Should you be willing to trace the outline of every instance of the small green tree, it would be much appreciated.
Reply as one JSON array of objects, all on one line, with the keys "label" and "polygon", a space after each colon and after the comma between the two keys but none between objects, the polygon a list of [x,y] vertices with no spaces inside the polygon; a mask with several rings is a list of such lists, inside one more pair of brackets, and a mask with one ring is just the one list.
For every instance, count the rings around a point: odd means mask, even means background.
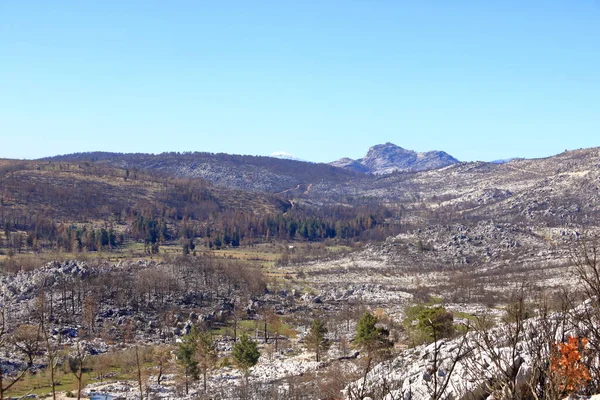
[{"label": "small green tree", "polygon": [[376,316],[366,311],[362,316],[357,325],[355,338],[354,342],[355,346],[363,350],[367,353],[368,361],[366,371],[368,372],[373,358],[383,351],[391,347],[392,343],[389,339],[389,330],[383,327],[377,327],[378,320]]},{"label": "small green tree", "polygon": [[210,333],[208,332],[204,332],[197,335],[196,342],[196,359],[200,370],[203,376],[203,382],[204,392],[207,392],[207,375],[208,371],[212,370],[216,364],[217,358],[217,349]]},{"label": "small green tree", "polygon": [[178,346],[176,354],[178,363],[182,366],[184,370],[186,394],[189,394],[189,380],[190,376],[194,380],[199,380],[199,371],[198,362],[196,358],[197,342],[197,333],[193,327],[192,331],[188,334],[184,336],[182,341]]},{"label": "small green tree", "polygon": [[430,342],[444,338],[455,336],[455,330],[453,314],[449,312],[442,306],[430,307],[423,305],[417,305],[411,307],[406,310],[406,318],[404,322],[404,326],[409,333],[413,345],[417,345]]},{"label": "small green tree", "polygon": [[310,330],[305,339],[305,344],[308,350],[315,352],[316,360],[318,363],[320,360],[320,355],[328,349],[330,344],[328,340],[326,339],[327,329],[323,321],[319,319],[314,319]]},{"label": "small green tree", "polygon": [[363,376],[363,387],[359,395],[359,399],[363,397],[366,379],[368,373],[374,358],[378,356],[386,354],[387,350],[392,346],[392,342],[389,339],[389,330],[383,327],[377,327],[378,320],[376,316],[366,311],[361,317],[357,325],[354,345],[360,349],[366,352],[367,356],[366,364]]},{"label": "small green tree", "polygon": [[419,314],[418,319],[417,327],[427,334],[430,340],[438,339],[453,336],[455,332],[453,314],[447,311],[444,307],[438,306],[439,307],[426,308]]},{"label": "small green tree", "polygon": [[354,342],[356,346],[370,353],[375,350],[390,347],[392,343],[389,340],[389,331],[382,327],[377,327],[378,320],[376,316],[366,311],[362,316],[357,325],[355,340]]},{"label": "small green tree", "polygon": [[244,373],[246,380],[246,384],[248,384],[249,378],[249,371],[258,361],[260,354],[256,342],[252,340],[245,334],[241,336],[239,341],[234,344],[232,352],[233,359],[237,365]]}]

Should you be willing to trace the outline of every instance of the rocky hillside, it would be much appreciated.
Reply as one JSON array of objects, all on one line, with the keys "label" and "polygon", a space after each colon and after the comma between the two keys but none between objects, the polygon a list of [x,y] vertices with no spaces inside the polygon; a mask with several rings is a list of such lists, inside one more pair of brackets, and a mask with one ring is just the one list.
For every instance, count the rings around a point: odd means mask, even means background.
[{"label": "rocky hillside", "polygon": [[364,158],[356,160],[345,158],[332,162],[331,165],[350,170],[360,172],[366,172],[378,175],[382,175],[400,171],[404,172],[409,171],[421,171],[442,168],[459,162],[457,159],[442,151],[417,152],[404,149],[392,143],[387,143],[373,146],[368,151]]},{"label": "rocky hillside", "polygon": [[[149,155],[145,154],[85,153],[57,157],[53,160],[72,160],[80,165],[117,166],[133,174],[138,170],[173,177],[202,177],[218,188],[230,188],[239,191],[276,193],[298,205],[303,204],[318,207],[323,205],[382,204],[401,210],[400,224],[419,225],[430,223],[488,219],[505,223],[524,222],[535,225],[562,226],[566,224],[596,223],[600,201],[600,153],[598,148],[569,151],[550,157],[539,159],[516,159],[500,164],[481,162],[458,163],[444,153],[425,153],[420,155],[388,143],[371,148],[366,157],[360,160],[341,159],[337,164],[340,168],[328,165],[260,157],[199,153]],[[389,171],[401,165],[436,169],[380,175],[365,173],[375,171]]]},{"label": "rocky hillside", "polygon": [[[596,324],[590,324],[584,315],[593,311],[590,301],[582,305],[563,313],[554,313],[522,321],[501,324],[491,329],[482,329],[483,318],[470,321],[465,325],[469,332],[452,340],[444,339],[405,350],[395,358],[377,365],[365,376],[347,386],[345,390],[345,398],[350,399],[369,398],[414,400],[419,399],[476,399],[561,398],[580,385],[572,385],[565,391],[560,370],[556,365],[554,349],[547,344],[561,341],[578,344],[581,337],[589,336],[591,331],[597,328]],[[547,367],[552,362],[552,368]]]},{"label": "rocky hillside", "polygon": [[148,154],[129,154],[98,152],[90,152],[64,155],[54,157],[47,159],[54,161],[79,162],[92,162],[130,170],[142,170],[182,178],[201,178],[217,186],[256,192],[278,193],[304,184],[319,183],[331,184],[344,182],[348,182],[356,177],[357,173],[325,164],[312,163],[280,158],[240,155],[218,154],[199,152]]},{"label": "rocky hillside", "polygon": [[[435,170],[401,173],[357,179],[348,184],[342,183],[333,186],[313,185],[310,192],[311,198],[326,201],[332,199],[354,197],[373,199],[382,202],[400,205],[402,209],[402,222],[424,224],[428,221],[474,220],[484,219],[514,223],[520,221],[535,225],[561,226],[565,224],[588,222],[594,224],[597,219],[600,202],[600,152],[598,148],[591,148],[566,152],[550,157],[539,159],[516,159],[503,164],[481,162],[459,163]],[[302,197],[303,193],[297,192],[293,196]]]}]

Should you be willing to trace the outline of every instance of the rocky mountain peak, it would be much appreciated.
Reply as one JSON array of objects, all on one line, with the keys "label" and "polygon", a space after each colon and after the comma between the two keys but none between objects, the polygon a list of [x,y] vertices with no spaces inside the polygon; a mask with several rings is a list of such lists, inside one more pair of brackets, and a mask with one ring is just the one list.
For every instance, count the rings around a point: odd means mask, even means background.
[{"label": "rocky mountain peak", "polygon": [[361,159],[355,160],[347,158],[343,158],[332,163],[331,165],[356,171],[367,172],[379,175],[386,174],[398,171],[420,171],[432,169],[438,169],[459,162],[457,159],[442,151],[417,152],[405,149],[390,142],[384,144],[380,144],[370,147],[365,157]]}]

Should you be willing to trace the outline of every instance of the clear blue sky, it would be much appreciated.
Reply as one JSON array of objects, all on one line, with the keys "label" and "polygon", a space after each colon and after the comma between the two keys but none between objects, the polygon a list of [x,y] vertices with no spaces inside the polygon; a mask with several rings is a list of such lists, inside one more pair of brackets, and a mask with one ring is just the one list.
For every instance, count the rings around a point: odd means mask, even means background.
[{"label": "clear blue sky", "polygon": [[600,146],[600,0],[394,1],[373,0],[351,1],[154,1],[150,0],[56,1],[0,0],[0,158],[33,158],[80,151],[158,152],[169,151],[202,151],[268,155],[276,151],[285,151],[310,161],[330,161],[345,156],[360,158],[371,145],[389,141],[413,150],[444,150],[462,160],[491,160],[515,156],[542,157],[574,148]]}]

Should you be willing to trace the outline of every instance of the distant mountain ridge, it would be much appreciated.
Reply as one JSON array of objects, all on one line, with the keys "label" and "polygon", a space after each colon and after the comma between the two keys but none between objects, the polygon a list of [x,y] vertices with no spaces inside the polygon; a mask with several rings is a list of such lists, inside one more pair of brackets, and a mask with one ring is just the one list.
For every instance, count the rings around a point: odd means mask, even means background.
[{"label": "distant mountain ridge", "polygon": [[293,159],[294,155],[284,152],[275,152],[271,157],[201,152],[169,152],[157,154],[96,152],[76,153],[56,156],[43,159],[49,161],[78,162],[91,162],[124,169],[149,171],[181,178],[201,178],[217,186],[257,192],[280,193],[290,189],[306,187],[312,184],[324,184],[333,185],[354,182],[358,179],[368,179],[368,175],[383,175],[398,171],[406,171],[415,172],[440,168],[459,162],[445,152],[435,151],[420,153],[404,149],[391,143],[386,143],[371,147],[364,158],[357,160],[346,158],[329,164],[308,162],[297,159]]},{"label": "distant mountain ridge", "polygon": [[363,174],[321,163],[313,163],[273,157],[200,152],[190,152],[178,153],[174,152],[157,154],[132,153],[88,152],[55,156],[43,159],[49,161],[80,162],[90,162],[108,165],[116,168],[145,170],[182,178],[201,178],[217,186],[257,192],[278,193],[300,185],[321,182],[334,183],[347,182]]},{"label": "distant mountain ridge", "polygon": [[[204,153],[127,154],[94,152],[59,156],[44,160],[47,168],[60,170],[66,167],[59,163],[69,162],[86,170],[96,168],[101,172],[105,166],[120,169],[123,176],[129,173],[133,178],[139,172],[156,180],[166,178],[202,178],[195,183],[200,186],[207,186],[218,204],[226,204],[229,197],[249,201],[253,198],[246,193],[242,196],[240,191],[266,194],[265,201],[253,209],[270,208],[281,209],[282,205],[310,207],[384,203],[400,205],[406,210],[420,210],[425,206],[436,212],[443,210],[460,210],[461,217],[508,222],[523,220],[544,224],[578,224],[588,221],[600,221],[600,147],[568,151],[550,157],[535,159],[514,159],[510,162],[499,164],[488,162],[456,162],[454,158],[447,159],[442,152],[415,153],[391,144],[372,146],[366,157],[359,160],[346,159],[339,161],[347,168],[337,168],[331,165],[262,157]],[[432,168],[425,171],[398,174],[372,173],[365,174],[360,171],[391,171],[407,168]],[[48,204],[47,200],[35,197],[37,175],[25,193],[38,204]],[[10,175],[12,164],[18,161],[0,161],[0,179],[3,172]],[[64,175],[62,179],[49,185],[59,191],[69,186]],[[2,185],[5,199],[10,198],[10,187],[6,181]],[[79,196],[77,190],[65,190],[69,197]],[[284,203],[271,202],[271,195]],[[200,180],[208,181],[213,186],[208,186]],[[17,183],[25,179],[15,177]]]},{"label": "distant mountain ridge", "polygon": [[306,160],[301,159],[296,156],[293,154],[283,151],[276,151],[278,152],[273,152],[270,156],[270,157],[287,160],[301,161],[306,162]]},{"label": "distant mountain ridge", "polygon": [[370,147],[365,157],[355,160],[348,158],[343,158],[330,163],[330,165],[358,172],[382,175],[398,171],[405,172],[415,172],[442,168],[459,162],[460,161],[445,152],[439,151],[417,152],[405,149],[392,143],[389,142],[377,145]]}]

